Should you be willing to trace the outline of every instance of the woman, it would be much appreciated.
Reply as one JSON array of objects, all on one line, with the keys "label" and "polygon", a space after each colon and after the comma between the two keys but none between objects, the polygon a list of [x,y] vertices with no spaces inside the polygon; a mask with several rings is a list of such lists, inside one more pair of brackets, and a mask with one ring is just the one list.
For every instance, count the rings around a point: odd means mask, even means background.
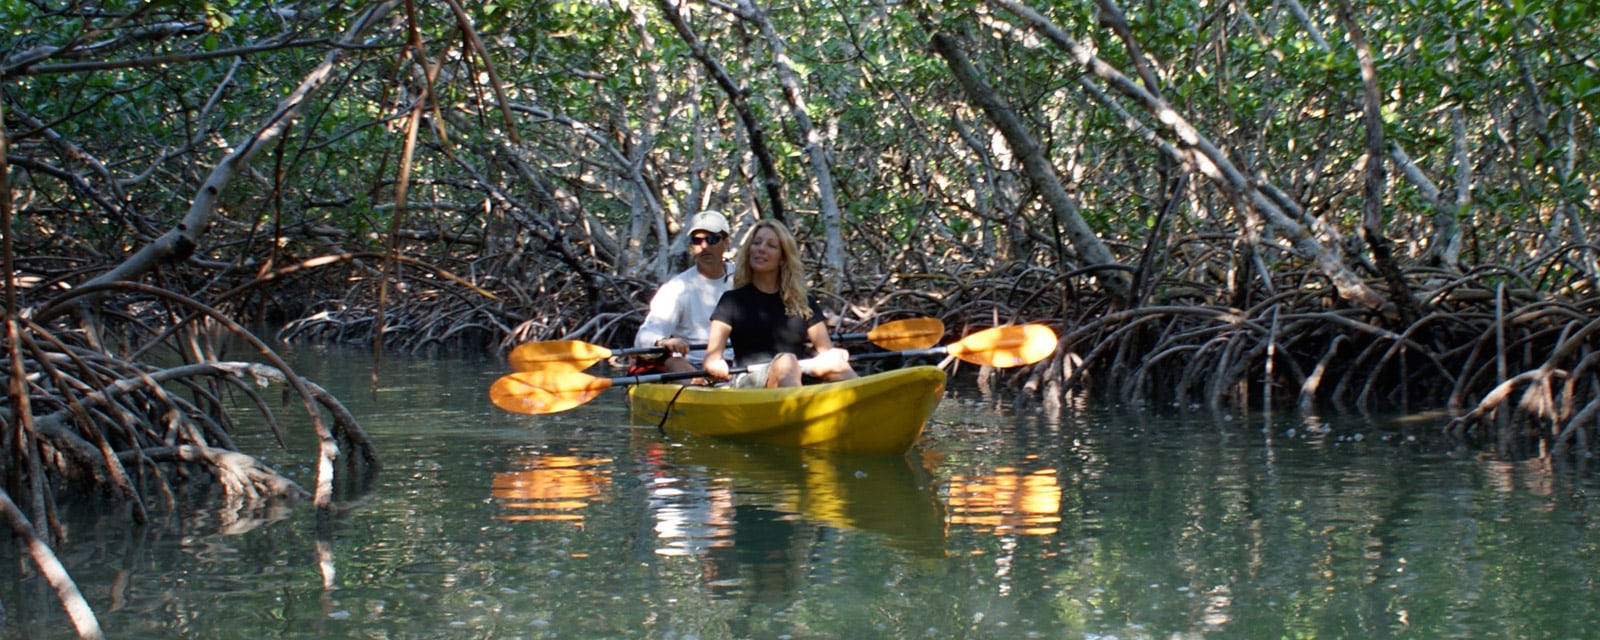
[{"label": "woman", "polygon": [[[802,374],[830,381],[857,377],[848,362],[848,351],[833,347],[819,303],[807,294],[796,240],[784,225],[771,219],[755,223],[748,240],[735,259],[733,289],[722,295],[711,317],[705,363],[706,371],[711,379],[724,382],[732,377],[722,353],[731,339],[737,365],[749,368],[734,381],[736,387],[765,387],[800,386]],[[816,350],[814,358],[800,359],[808,341]]]}]

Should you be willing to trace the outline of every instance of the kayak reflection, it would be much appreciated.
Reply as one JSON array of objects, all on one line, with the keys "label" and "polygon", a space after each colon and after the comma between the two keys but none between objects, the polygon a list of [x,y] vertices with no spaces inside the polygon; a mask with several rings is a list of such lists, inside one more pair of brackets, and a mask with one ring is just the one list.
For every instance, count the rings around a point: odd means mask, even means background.
[{"label": "kayak reflection", "polygon": [[875,456],[705,440],[677,441],[651,440],[642,444],[648,457],[660,461],[659,471],[651,482],[651,509],[659,544],[658,555],[692,555],[723,547],[748,545],[783,537],[775,533],[795,532],[795,525],[814,525],[866,533],[880,538],[889,545],[923,557],[939,557],[945,554],[945,514],[930,473],[902,456]]}]

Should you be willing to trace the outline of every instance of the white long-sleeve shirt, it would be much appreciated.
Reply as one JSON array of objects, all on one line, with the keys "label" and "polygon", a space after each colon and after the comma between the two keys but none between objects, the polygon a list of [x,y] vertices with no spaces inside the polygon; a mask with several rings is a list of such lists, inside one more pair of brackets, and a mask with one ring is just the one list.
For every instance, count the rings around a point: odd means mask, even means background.
[{"label": "white long-sleeve shirt", "polygon": [[[635,347],[655,347],[658,340],[670,337],[681,337],[694,344],[704,343],[708,336],[710,317],[722,295],[731,287],[733,264],[725,263],[725,278],[706,278],[693,266],[671,278],[658,289],[651,301],[649,311],[636,336]],[[697,367],[704,361],[704,350],[693,350],[688,356],[689,361]]]}]

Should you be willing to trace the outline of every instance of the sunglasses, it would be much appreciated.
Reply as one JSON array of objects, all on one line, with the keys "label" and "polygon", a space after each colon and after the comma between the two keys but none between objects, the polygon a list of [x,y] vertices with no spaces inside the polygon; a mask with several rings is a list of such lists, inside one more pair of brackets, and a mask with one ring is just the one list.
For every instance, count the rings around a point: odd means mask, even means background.
[{"label": "sunglasses", "polygon": [[721,243],[723,238],[719,235],[711,235],[707,236],[697,236],[689,238],[689,243],[694,246],[698,246],[703,244],[707,246],[715,246]]}]

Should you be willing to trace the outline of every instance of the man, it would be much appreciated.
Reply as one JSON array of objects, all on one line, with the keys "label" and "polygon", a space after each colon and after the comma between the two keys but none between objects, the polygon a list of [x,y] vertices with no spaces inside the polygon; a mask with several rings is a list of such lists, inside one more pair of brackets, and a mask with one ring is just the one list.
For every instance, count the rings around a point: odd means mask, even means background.
[{"label": "man", "polygon": [[660,365],[662,370],[670,372],[692,371],[700,368],[704,358],[704,349],[690,349],[691,344],[703,345],[706,341],[710,317],[722,294],[729,289],[733,265],[723,259],[731,236],[728,220],[718,211],[706,210],[693,215],[688,226],[688,249],[694,265],[665,282],[653,296],[647,316],[636,336],[635,347],[665,347],[668,356]]}]

